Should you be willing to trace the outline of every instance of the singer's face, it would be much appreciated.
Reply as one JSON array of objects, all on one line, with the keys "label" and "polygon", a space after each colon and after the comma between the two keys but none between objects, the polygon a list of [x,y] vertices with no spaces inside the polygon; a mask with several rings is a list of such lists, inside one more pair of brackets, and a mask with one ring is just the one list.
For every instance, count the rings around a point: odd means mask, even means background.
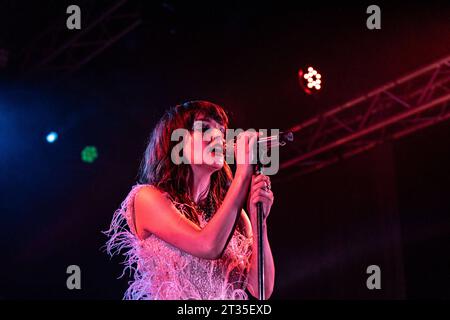
[{"label": "singer's face", "polygon": [[190,137],[185,149],[185,156],[189,159],[191,166],[199,166],[206,167],[213,171],[220,170],[224,164],[224,157],[225,128],[214,120],[203,117],[199,117],[194,122]]}]

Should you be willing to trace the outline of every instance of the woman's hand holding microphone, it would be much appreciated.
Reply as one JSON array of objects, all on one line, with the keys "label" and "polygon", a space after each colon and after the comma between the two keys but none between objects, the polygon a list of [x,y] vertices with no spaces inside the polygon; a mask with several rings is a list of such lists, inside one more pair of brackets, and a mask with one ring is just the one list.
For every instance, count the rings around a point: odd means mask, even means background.
[{"label": "woman's hand holding microphone", "polygon": [[271,187],[271,182],[269,177],[263,174],[255,174],[255,170],[254,167],[256,163],[257,151],[257,141],[259,134],[253,131],[246,131],[238,135],[235,147],[236,171],[236,177],[247,179],[251,179],[250,187],[247,202],[247,208],[246,208],[252,222],[256,222],[257,210],[257,202],[261,202],[264,213],[264,222],[271,211],[270,210],[274,200],[274,196]]}]

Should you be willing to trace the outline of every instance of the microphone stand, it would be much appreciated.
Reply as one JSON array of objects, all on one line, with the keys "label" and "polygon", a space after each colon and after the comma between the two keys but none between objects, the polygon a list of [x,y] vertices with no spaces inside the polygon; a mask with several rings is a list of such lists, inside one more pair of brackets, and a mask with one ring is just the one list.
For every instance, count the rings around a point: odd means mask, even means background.
[{"label": "microphone stand", "polygon": [[[257,202],[257,229],[258,237],[257,241],[258,263],[258,280],[259,300],[265,300],[265,296],[264,259],[263,236],[263,226],[264,212],[263,207],[261,202]],[[271,136],[264,139],[260,139],[259,141],[266,143],[268,142],[271,147],[284,146],[288,142],[293,142],[293,133],[289,131],[280,133],[277,137]],[[255,174],[260,174],[262,170],[262,164],[260,161],[259,157],[257,157],[257,163],[255,167]],[[259,144],[257,147],[260,148]]]},{"label": "microphone stand", "polygon": [[[258,284],[259,300],[265,300],[265,292],[264,287],[265,289],[264,268],[264,259],[263,236],[263,220],[264,214],[263,207],[261,202],[257,202],[256,207],[257,205],[257,230],[258,238],[257,242],[258,262]],[[258,160],[258,163],[255,168],[255,173],[260,175],[261,171],[261,165]]]}]

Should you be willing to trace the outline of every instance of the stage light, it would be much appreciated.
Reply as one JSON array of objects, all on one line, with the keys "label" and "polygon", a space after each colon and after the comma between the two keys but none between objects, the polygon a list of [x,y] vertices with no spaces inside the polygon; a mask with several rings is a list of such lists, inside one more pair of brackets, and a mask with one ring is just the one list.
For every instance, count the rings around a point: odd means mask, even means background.
[{"label": "stage light", "polygon": [[47,134],[46,139],[48,143],[54,143],[58,138],[58,134],[55,132],[51,132]]},{"label": "stage light", "polygon": [[81,157],[83,162],[92,163],[95,161],[98,156],[98,154],[97,150],[95,146],[87,146],[82,150],[81,155]]},{"label": "stage light", "polygon": [[320,73],[312,67],[308,67],[306,72],[301,69],[300,69],[298,73],[300,86],[301,86],[304,91],[308,94],[310,94],[317,93],[322,87],[322,81],[321,79],[322,77]]}]

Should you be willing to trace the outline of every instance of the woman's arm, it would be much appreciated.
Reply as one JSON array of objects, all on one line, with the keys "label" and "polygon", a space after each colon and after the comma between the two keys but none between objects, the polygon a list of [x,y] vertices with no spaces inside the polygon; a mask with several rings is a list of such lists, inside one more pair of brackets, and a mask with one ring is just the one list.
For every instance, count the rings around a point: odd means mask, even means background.
[{"label": "woman's arm", "polygon": [[171,201],[164,196],[160,191],[155,188],[143,188],[136,193],[134,206],[135,212],[136,229],[139,237],[143,239],[152,233],[161,239],[182,250],[195,256],[208,259],[217,259],[221,254],[236,221],[237,216],[244,204],[247,193],[241,190],[248,190],[251,176],[243,174],[237,174],[232,183],[222,204],[215,214],[204,228],[202,229],[181,214]]}]

